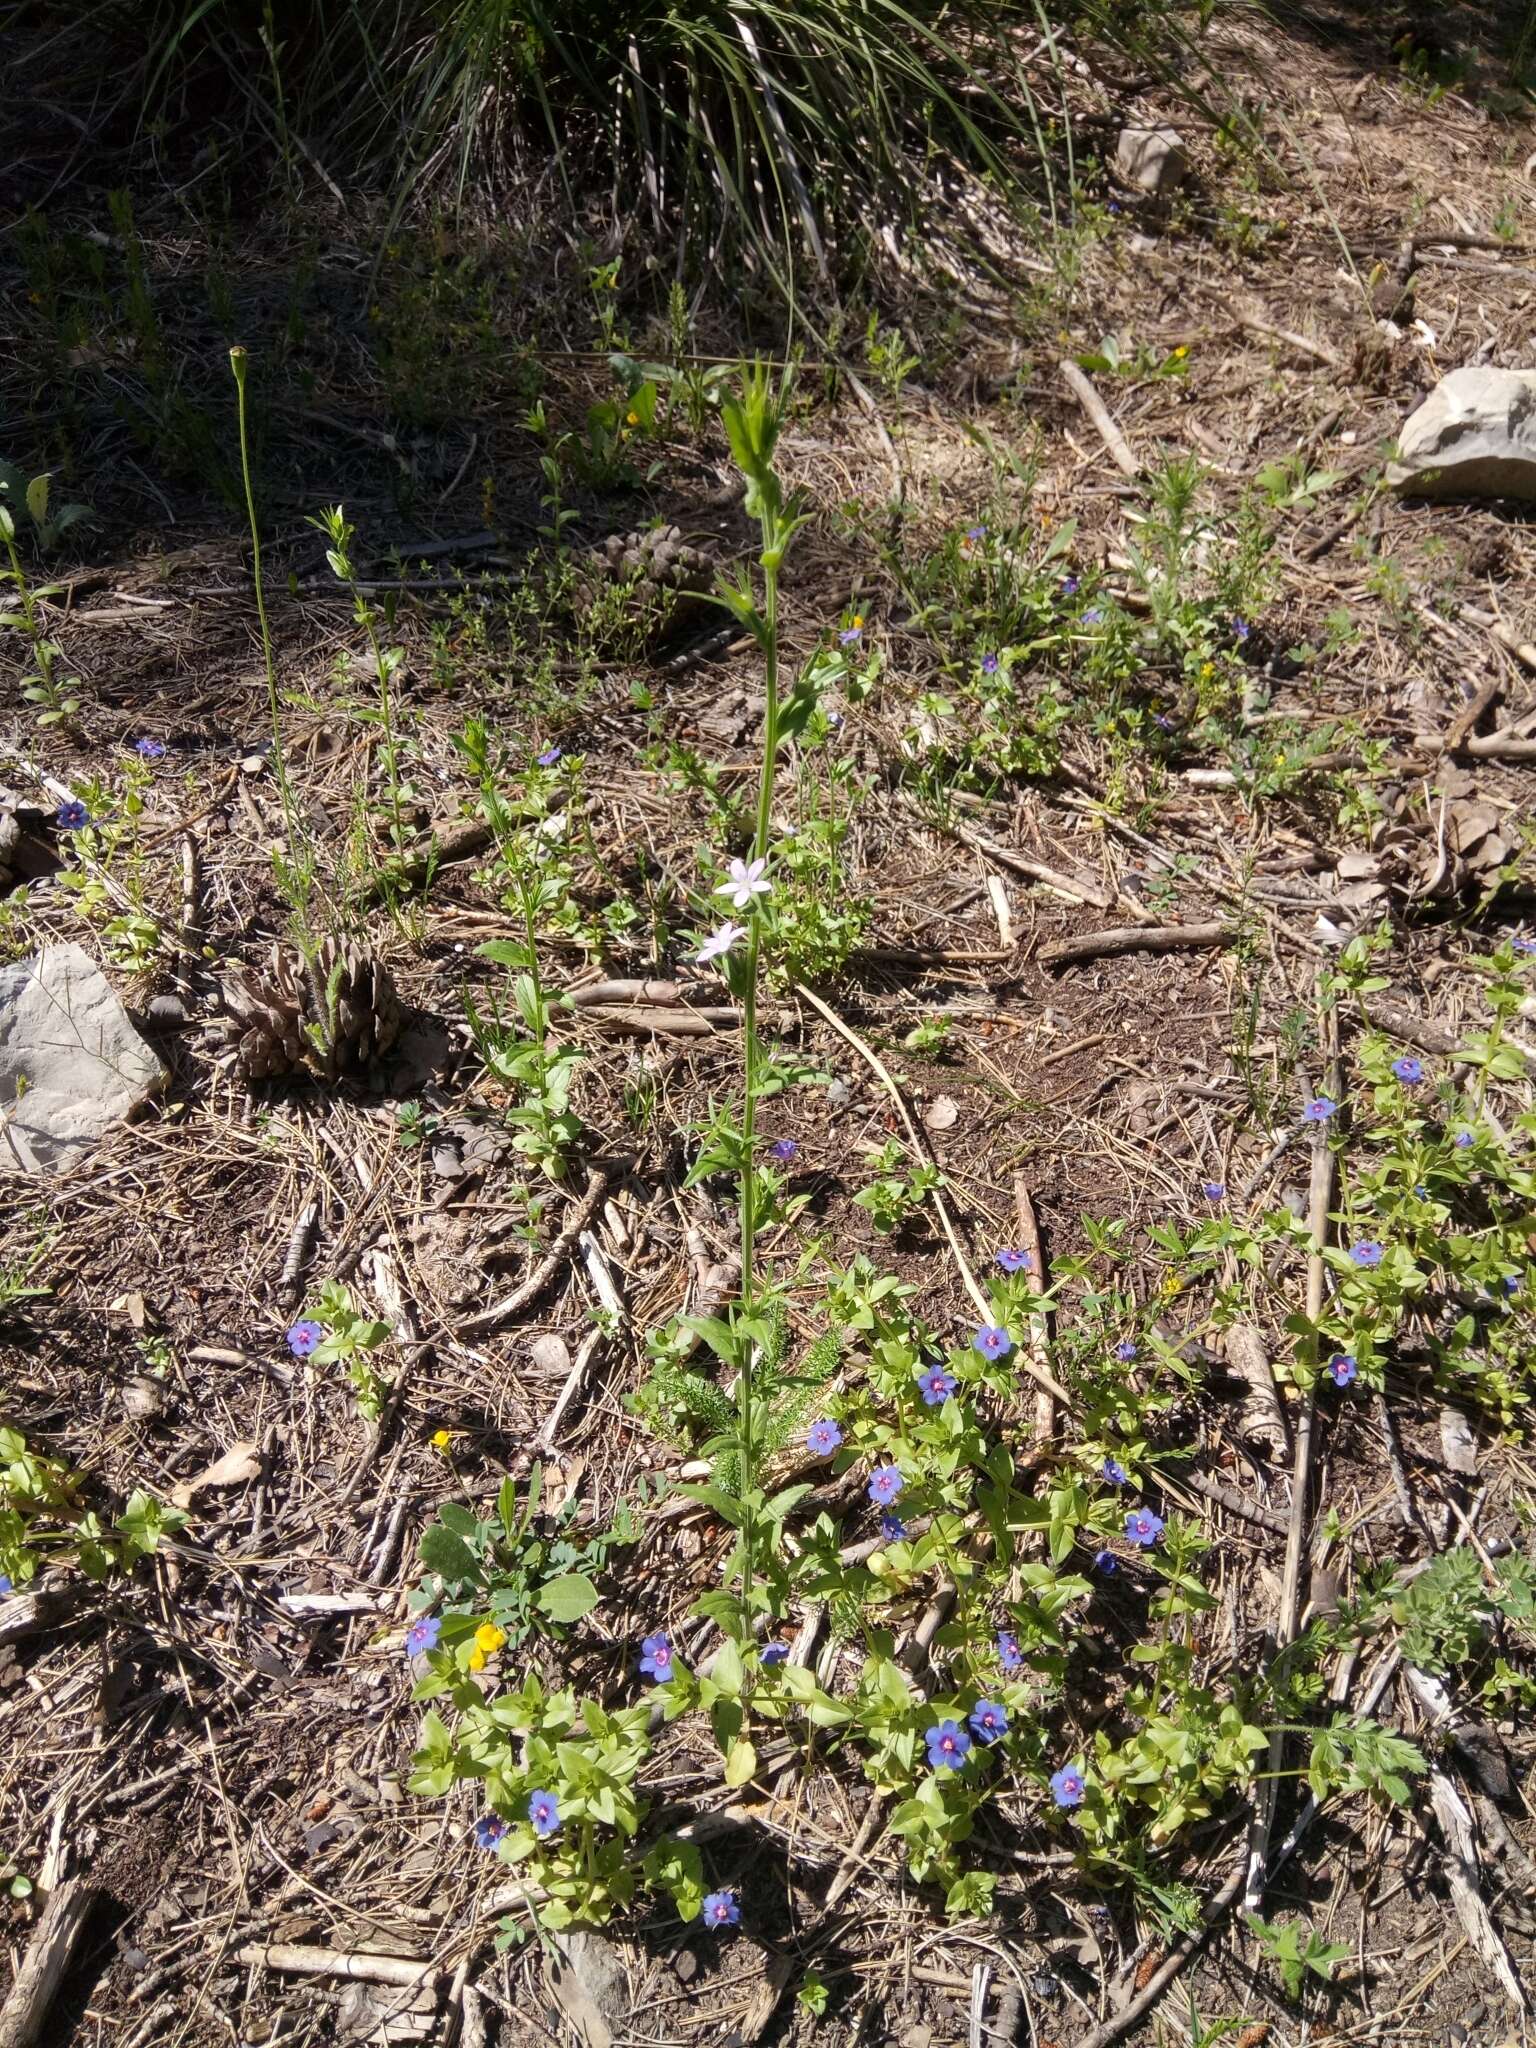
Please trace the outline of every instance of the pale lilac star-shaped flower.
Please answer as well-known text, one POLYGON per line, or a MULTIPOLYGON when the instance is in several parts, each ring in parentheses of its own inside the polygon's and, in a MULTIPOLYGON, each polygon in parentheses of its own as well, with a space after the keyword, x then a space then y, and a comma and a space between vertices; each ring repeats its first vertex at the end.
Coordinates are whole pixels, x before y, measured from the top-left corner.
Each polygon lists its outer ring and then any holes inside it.
POLYGON ((766 877, 767 857, 757 857, 750 861, 732 859, 727 866, 727 880, 717 886, 715 892, 727 896, 735 909, 749 909, 757 898, 769 892, 771 885, 766 877))
POLYGON ((709 936, 695 957, 698 964, 708 964, 729 954, 746 935, 746 927, 727 921, 709 936))

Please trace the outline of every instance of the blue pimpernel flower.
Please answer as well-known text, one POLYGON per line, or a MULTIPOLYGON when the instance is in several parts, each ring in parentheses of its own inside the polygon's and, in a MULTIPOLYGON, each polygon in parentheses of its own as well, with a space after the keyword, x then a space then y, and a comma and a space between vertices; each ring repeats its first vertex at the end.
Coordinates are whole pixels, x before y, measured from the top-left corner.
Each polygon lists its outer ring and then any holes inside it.
POLYGON ((1231 628, 1234 639, 1240 644, 1247 641, 1251 633, 1251 626, 1247 621, 1239 617, 1235 617, 1231 622, 1231 628))
POLYGON ((887 1513, 880 1516, 879 1529, 882 1540, 888 1543, 903 1540, 907 1534, 906 1525, 898 1515, 887 1513))
POLYGON ((789 1645, 776 1641, 764 1644, 760 1652, 760 1662, 769 1669, 781 1666, 787 1661, 789 1654, 789 1645))
POLYGON ((1125 1527, 1126 1540, 1143 1548, 1153 1547, 1163 1534, 1165 1526, 1164 1520, 1148 1509, 1144 1508, 1128 1514, 1125 1527))
POLYGON ((1213 1202, 1219 1202, 1224 1199, 1227 1191, 1225 1183, 1213 1180, 1209 1180, 1202 1183, 1202 1192, 1207 1200, 1213 1202))
POLYGON ((1107 1576, 1112 1575, 1118 1570, 1118 1561, 1111 1552, 1105 1549, 1100 1549, 1095 1555, 1093 1562, 1095 1569, 1107 1576))
POLYGON ((311 1319, 302 1319, 294 1324, 285 1335, 291 1352, 295 1357, 305 1358, 311 1355, 324 1339, 326 1333, 322 1324, 311 1319))
POLYGON ((1519 1292, 1521 1283, 1518 1276, 1512 1274, 1503 1276, 1500 1283, 1503 1291, 1507 1296, 1513 1296, 1519 1292))
POLYGON ((1134 1361, 1138 1354, 1138 1348, 1132 1340, 1123 1340, 1116 1345, 1114 1355, 1120 1362, 1127 1363, 1134 1361))
POLYGON ((1011 1276, 1032 1267, 1032 1255, 1025 1249, 1013 1247, 1002 1247, 995 1254, 995 1263, 1011 1276))
POLYGON ((1064 595, 1070 597, 1077 594, 1079 587, 1079 579, 1074 575, 1069 574, 1061 580, 1061 590, 1064 595))
POLYGON ((556 1833, 561 1825, 556 1795, 547 1791, 535 1791, 530 1797, 528 1804, 528 1818, 536 1836, 542 1840, 556 1833))
POLYGON ((941 1405, 955 1389, 958 1383, 955 1377, 936 1364, 928 1367, 917 1375, 916 1383, 926 1406, 941 1405))
POLYGON ((424 1615, 417 1618, 408 1630, 405 1641, 407 1654, 413 1656, 423 1654, 437 1647, 442 1625, 440 1618, 434 1615, 424 1615))
POLYGON ((536 756, 537 764, 542 767, 548 768, 556 764, 562 757, 562 749, 557 745, 553 745, 536 756))
POLYGON ((799 1149, 797 1141, 789 1138, 779 1138, 770 1147, 770 1156, 779 1164, 787 1164, 795 1158, 799 1149))
POLYGON ((1071 1809, 1080 1805, 1085 1797, 1086 1783, 1081 1770, 1074 1766, 1065 1766, 1052 1775, 1049 1782, 1052 1796, 1057 1806, 1062 1809, 1071 1809))
POLYGON ((716 1931, 739 1924, 740 1918, 740 1908, 733 1890, 724 1889, 705 1896, 702 1906, 702 1917, 705 1926, 716 1931))
POLYGON ((870 1499, 880 1508, 888 1508, 903 1490, 904 1482, 900 1469, 893 1465, 877 1467, 870 1477, 867 1490, 870 1499))
POLYGON ((1515 936, 1512 941, 1513 950, 1519 954, 1528 956, 1536 953, 1536 940, 1526 936, 1515 936))
POLYGON ((818 1457, 831 1456, 843 1442, 843 1432, 835 1420, 824 1418, 812 1423, 807 1434, 807 1447, 812 1454, 818 1457))
POLYGON ((658 1682, 667 1682, 673 1675, 673 1649, 666 1633, 658 1631, 644 1638, 641 1645, 642 1654, 639 1664, 640 1673, 658 1682))
POLYGON ((162 759, 167 751, 164 743, 152 737, 146 736, 138 739, 135 743, 135 750, 142 760, 151 761, 162 759))
POLYGON ((1329 1359, 1327 1368, 1337 1386, 1344 1387, 1353 1382, 1357 1374, 1357 1361, 1351 1354, 1335 1353, 1329 1359))
POLYGON ((977 524, 967 527, 964 538, 973 543, 977 542, 985 538, 987 533, 987 527, 983 524, 977 524))
POLYGON ((962 1769, 972 1746, 971 1736, 952 1719, 945 1719, 925 1732, 929 1766, 935 1771, 943 1769, 957 1770, 962 1769))
POLYGON ((1473 1146, 1475 1139, 1474 1133, 1468 1130, 1463 1130, 1456 1133, 1453 1143, 1457 1149, 1467 1149, 1473 1146))
POLYGON ((1310 1100, 1304 1105, 1302 1113, 1304 1121, 1315 1123, 1322 1123, 1327 1121, 1337 1112, 1338 1104, 1324 1094, 1310 1100))
POLYGON ((1102 608, 1095 606, 1085 610, 1082 615, 1083 624, 1097 625, 1102 623, 1105 615, 1102 608))
POLYGON ((478 1818, 473 1827, 474 1838, 481 1849, 493 1851, 508 1831, 508 1823, 494 1813, 478 1818))
POLYGON ((997 1633, 996 1644, 999 1662, 1005 1673, 1014 1673, 1021 1669, 1024 1661, 1016 1635, 1012 1630, 1001 1630, 997 1633))
POLYGON ((856 644, 862 636, 864 625, 863 616, 856 616, 838 634, 839 644, 846 646, 856 644))
POLYGON ((13 1582, 8 1575, 0 1574, 0 1597, 7 1597, 14 1591, 13 1582))
POLYGON ((1394 1060, 1391 1064, 1391 1071, 1401 1084, 1414 1085, 1422 1081, 1424 1073, 1422 1061, 1413 1056, 1404 1056, 1394 1060))
POLYGON ((1128 1475, 1123 1465, 1112 1457, 1107 1457, 1103 1462, 1101 1470, 1104 1480, 1112 1486, 1121 1487, 1128 1483, 1128 1475))
POLYGON ((978 1741, 986 1746, 1005 1737, 1010 1730, 1006 1711, 1002 1705, 986 1700, 979 1700, 968 1716, 968 1724, 978 1741))
POLYGON ((1349 1247, 1349 1257, 1358 1266, 1364 1268, 1374 1268, 1381 1263, 1384 1255, 1383 1246, 1377 1241, 1363 1241, 1349 1247))
POLYGON ((984 674, 991 675, 998 673, 1000 665, 999 657, 994 653, 989 652, 982 659, 980 665, 984 674))
POLYGON ((90 823, 90 815, 86 806, 82 801, 75 799, 62 802, 59 806, 55 818, 57 829, 71 831, 82 829, 90 823))
POLYGON ((989 1360, 995 1360, 1008 1354, 1013 1347, 1011 1337, 1005 1329, 995 1326, 983 1326, 976 1332, 972 1347, 989 1360))

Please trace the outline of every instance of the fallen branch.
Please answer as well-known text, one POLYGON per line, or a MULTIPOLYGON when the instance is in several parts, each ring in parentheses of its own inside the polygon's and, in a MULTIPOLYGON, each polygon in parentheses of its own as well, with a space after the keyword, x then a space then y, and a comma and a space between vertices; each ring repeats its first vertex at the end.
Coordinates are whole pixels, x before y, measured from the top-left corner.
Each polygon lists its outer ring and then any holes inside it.
POLYGON ((581 1234, 588 1226, 608 1191, 610 1177, 606 1170, 593 1168, 581 1201, 574 1205, 549 1252, 530 1276, 501 1301, 469 1317, 457 1326, 457 1334, 462 1335, 491 1328, 535 1299, 557 1272, 581 1234))
POLYGON ((1053 966, 1139 951, 1155 953, 1221 947, 1232 943, 1235 935, 1231 927, 1221 922, 1195 925, 1160 927, 1119 927, 1080 935, 1042 949, 1038 957, 1042 964, 1053 966))
POLYGON ((1140 475, 1140 466, 1125 436, 1111 415, 1090 380, 1078 365, 1069 359, 1062 359, 1059 365, 1060 373, 1099 433, 1115 463, 1127 477, 1134 479, 1140 475))
POLYGON ((57 1884, 34 1929, 26 1953, 0 2013, 0 2048, 30 2048, 39 2040, 52 2003, 70 1963, 70 1959, 97 1894, 96 1888, 79 1877, 57 1884))
POLYGON ((360 892, 361 898, 370 899, 390 892, 421 887, 439 868, 470 858, 492 844, 493 834, 490 824, 481 819, 465 819, 447 827, 439 834, 435 832, 427 849, 403 860, 388 863, 381 867, 360 892))
POLYGON ((276 1943, 272 1944, 249 1944, 236 1951, 236 1959, 243 1964, 261 1966, 283 1975, 326 1976, 411 1989, 434 1981, 442 1974, 431 1961, 354 1951, 340 1951, 302 1945, 276 1943))
POLYGON ((1237 310, 1234 315, 1238 325, 1248 332, 1283 343, 1297 351, 1335 370, 1343 368, 1342 360, 1335 351, 1325 345, 1291 330, 1280 327, 1256 315, 1237 310))
POLYGON ((1163 1992, 1192 1957, 1230 1908, 1243 1888, 1246 1873, 1241 1866, 1204 1909, 1201 1927, 1180 1941, 1135 1998, 1117 2013, 1110 2016, 1077 2042, 1076 2048, 1109 2048, 1142 2019, 1157 2003, 1163 1992))

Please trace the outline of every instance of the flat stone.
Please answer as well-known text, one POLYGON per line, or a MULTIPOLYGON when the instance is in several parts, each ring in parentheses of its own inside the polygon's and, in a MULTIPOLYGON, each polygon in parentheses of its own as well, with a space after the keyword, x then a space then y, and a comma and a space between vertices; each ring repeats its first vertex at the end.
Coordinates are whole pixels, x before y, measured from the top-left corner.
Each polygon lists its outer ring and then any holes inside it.
POLYGON ((1188 157, 1184 140, 1177 130, 1167 125, 1133 126, 1123 129, 1118 140, 1115 163, 1116 173, 1124 183, 1149 194, 1162 195, 1174 191, 1183 183, 1188 171, 1188 157))
POLYGON ((48 947, 36 956, 0 968, 0 1173, 55 1172, 70 1166, 89 1154, 102 1137, 152 1095, 167 1078, 158 1057, 136 1032, 118 998, 94 961, 76 944, 48 947))
POLYGON ((1442 380, 1406 422, 1399 436, 1398 457, 1387 469, 1388 482, 1405 494, 1441 497, 1511 497, 1536 500, 1536 372, 1476 366, 1454 370, 1442 380))

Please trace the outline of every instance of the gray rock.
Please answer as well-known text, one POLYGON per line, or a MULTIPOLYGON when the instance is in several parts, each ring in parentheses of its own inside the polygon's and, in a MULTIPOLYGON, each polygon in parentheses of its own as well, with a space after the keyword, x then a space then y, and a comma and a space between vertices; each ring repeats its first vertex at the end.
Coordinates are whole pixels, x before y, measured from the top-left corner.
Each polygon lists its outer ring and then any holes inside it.
POLYGON ((1536 498, 1536 372, 1475 366, 1451 371, 1408 419, 1399 436, 1398 459, 1387 468, 1388 481, 1405 494, 1442 497, 1503 497, 1536 498))
POLYGON ((0 968, 0 1173, 59 1171, 86 1156, 104 1135, 162 1085, 166 1077, 158 1057, 136 1033, 121 1003, 95 963, 78 945, 48 947, 37 956, 0 968))
POLYGON ((1188 171, 1188 156, 1182 135, 1170 126, 1127 126, 1119 136, 1114 169, 1124 183, 1152 195, 1163 195, 1173 192, 1183 183, 1188 171))

